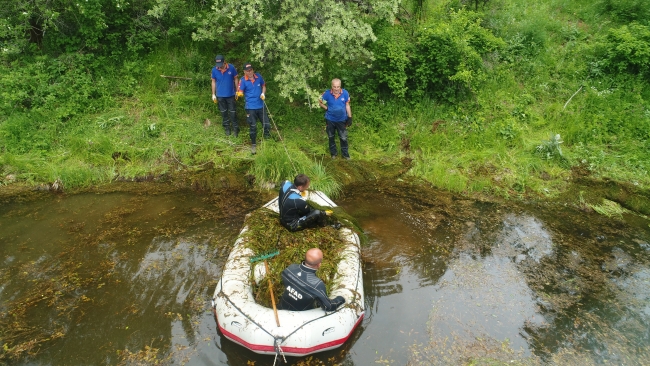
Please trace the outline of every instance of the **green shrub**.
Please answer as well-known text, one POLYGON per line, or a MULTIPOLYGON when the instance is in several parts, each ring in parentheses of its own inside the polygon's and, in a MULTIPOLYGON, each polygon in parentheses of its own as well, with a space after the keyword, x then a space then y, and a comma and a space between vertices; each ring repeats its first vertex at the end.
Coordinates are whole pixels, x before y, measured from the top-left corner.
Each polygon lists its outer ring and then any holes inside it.
POLYGON ((650 27, 635 23, 628 25, 624 25, 619 28, 611 29, 608 33, 604 41, 600 46, 604 55, 604 66, 612 71, 621 72, 627 72, 638 75, 650 77, 650 27))
POLYGON ((414 47, 412 40, 407 34, 405 27, 394 25, 386 25, 377 30, 377 39, 372 48, 375 56, 374 67, 374 73, 380 83, 385 84, 393 94, 399 98, 404 98, 409 88, 409 78, 411 58, 414 47))
POLYGON ((647 23, 650 19, 650 0, 602 0, 599 5, 602 13, 611 15, 615 19, 622 22, 627 22, 638 21, 647 23))
POLYGON ((504 45, 504 41, 493 35, 491 31, 481 26, 481 19, 478 13, 461 9, 450 13, 448 18, 442 21, 437 19, 421 26, 417 41, 415 59, 416 63, 414 84, 420 92, 428 93, 445 98, 452 101, 458 93, 475 91, 477 86, 485 77, 483 58, 487 54, 496 50, 504 45))

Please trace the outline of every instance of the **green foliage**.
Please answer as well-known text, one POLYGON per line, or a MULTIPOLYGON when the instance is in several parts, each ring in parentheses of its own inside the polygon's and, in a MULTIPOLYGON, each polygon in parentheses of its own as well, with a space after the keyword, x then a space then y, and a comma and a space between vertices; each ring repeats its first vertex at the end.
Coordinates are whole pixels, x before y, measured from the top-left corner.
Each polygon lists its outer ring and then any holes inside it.
MULTIPOLYGON (((268 307, 272 306, 268 288, 269 278, 273 285, 276 303, 281 297, 283 292, 281 272, 291 264, 303 262, 306 251, 312 248, 320 248, 323 252, 323 261, 317 275, 324 281, 329 292, 335 286, 334 279, 337 272, 337 266, 342 257, 346 243, 340 237, 340 232, 330 227, 308 229, 296 232, 290 232, 279 223, 278 214, 265 208, 261 208, 253 212, 247 218, 245 223, 249 229, 244 235, 246 242, 246 247, 251 249, 254 254, 262 255, 279 250, 279 254, 266 260, 269 270, 263 281, 255 285, 253 291, 256 302, 268 307)), ((251 265, 265 265, 258 262, 251 265)))
POLYGON ((285 153, 282 145, 265 142, 259 145, 258 153, 254 157, 254 161, 250 173, 256 177, 256 182, 261 185, 268 183, 278 183, 290 178, 290 180, 302 170, 302 165, 299 163, 305 160, 303 154, 297 154, 292 149, 291 157, 285 153))
POLYGON ((458 92, 469 91, 475 91, 477 86, 485 77, 483 62, 483 56, 503 46, 503 41, 481 26, 480 16, 474 12, 462 9, 450 13, 449 18, 441 21, 437 20, 420 26, 416 50, 415 60, 418 64, 415 68, 417 91, 425 92, 452 100, 458 92))
POLYGON ((404 172, 443 188, 461 192, 489 191, 506 196, 561 191, 571 163, 592 175, 650 185, 647 143, 650 139, 648 25, 642 17, 627 25, 613 11, 615 6, 642 2, 609 2, 612 11, 602 12, 602 3, 575 0, 489 2, 476 13, 462 8, 462 1, 414 4, 418 14, 409 14, 410 4, 404 4, 394 20, 396 0, 373 2, 306 2, 220 1, 214 10, 203 1, 149 0, 118 9, 117 2, 97 1, 81 10, 70 2, 35 0, 33 9, 17 1, 1 9, 0 32, 0 173, 34 184, 60 179, 67 188, 121 178, 138 178, 182 170, 215 168, 253 173, 260 188, 292 177, 299 171, 312 176, 313 187, 333 195, 341 189, 341 182, 367 176, 357 159, 391 165, 404 164, 404 172), (267 99, 296 168, 291 164, 280 141, 266 141, 258 146, 258 155, 251 156, 242 102, 237 105, 241 136, 225 138, 219 113, 209 98, 210 70, 216 53, 225 53, 237 66, 252 58, 265 63, 262 71, 267 81, 267 99), (353 162, 329 161, 322 112, 306 108, 334 77, 340 77, 352 96, 355 123, 349 134, 353 162), (48 31, 30 36, 33 19, 48 31), (565 142, 547 138, 548 130, 561 135, 565 142), (161 74, 188 77, 192 80, 160 78, 161 74), (300 97, 294 102, 285 102, 280 94, 300 97), (198 42, 187 42, 193 29, 198 42))
POLYGON ((414 50, 414 45, 409 38, 405 28, 397 25, 383 25, 377 35, 377 42, 374 43, 372 48, 374 53, 375 59, 373 63, 374 69, 374 73, 379 82, 386 84, 391 92, 398 98, 404 98, 409 88, 407 82, 413 77, 409 74, 412 70, 409 68, 412 61, 411 56, 414 50))
POLYGON ((600 5, 601 12, 611 15, 615 19, 622 22, 628 22, 637 21, 647 23, 650 19, 650 0, 601 0, 600 5))
POLYGON ((290 155, 285 152, 284 148, 280 143, 270 142, 264 142, 259 147, 258 152, 254 157, 254 161, 249 173, 256 177, 256 181, 260 186, 264 186, 268 183, 280 183, 286 180, 292 181, 297 174, 303 173, 310 177, 311 181, 311 188, 322 191, 326 194, 334 198, 341 192, 341 184, 329 173, 321 161, 314 161, 302 152, 289 146, 288 150, 290 155))
POLYGON ((597 56, 602 57, 602 65, 607 71, 622 73, 628 72, 632 74, 648 77, 650 77, 650 27, 636 23, 632 23, 618 28, 610 29, 604 39, 595 44, 597 56))
POLYGON ((441 7, 435 16, 421 23, 410 21, 399 24, 380 22, 375 26, 377 30, 377 40, 372 47, 375 57, 373 64, 373 71, 379 82, 387 87, 393 95, 402 98, 408 94, 417 99, 427 95, 453 100, 460 94, 475 92, 477 87, 485 78, 484 58, 506 45, 503 41, 482 25, 483 20, 480 14, 463 8, 456 10, 441 7))
POLYGON ((542 142, 541 144, 536 147, 535 152, 543 159, 549 160, 555 158, 563 158, 562 150, 560 145, 563 143, 560 134, 551 134, 550 139, 542 142))
MULTIPOLYGON (((32 110, 46 110, 52 119, 66 119, 80 112, 88 113, 100 109, 108 103, 109 95, 122 85, 121 83, 109 84, 105 77, 93 75, 89 70, 93 62, 91 55, 72 53, 55 58, 44 56, 16 60, 5 66, 0 64, 0 83, 7 86, 0 91, 2 101, 0 105, 0 113, 8 114, 32 110)), ((101 75, 109 71, 105 67, 97 70, 101 75)))
POLYGON ((50 150, 53 138, 56 138, 58 125, 47 123, 46 117, 38 113, 27 113, 25 114, 17 114, 0 124, 0 140, 4 151, 16 154, 22 154, 32 152, 45 152, 50 150))
POLYGON ((609 217, 616 217, 622 219, 622 213, 628 213, 629 211, 622 207, 619 203, 602 198, 602 204, 598 205, 599 204, 588 204, 592 209, 602 215, 609 217))
POLYGON ((512 120, 507 122, 501 122, 498 127, 497 133, 498 137, 502 138, 504 140, 509 141, 513 140, 519 136, 519 131, 517 125, 512 120))
POLYGON ((201 26, 193 35, 194 40, 224 40, 230 42, 244 42, 249 44, 252 58, 262 65, 269 63, 277 68, 273 80, 282 85, 279 95, 292 99, 297 93, 305 93, 315 101, 320 94, 322 72, 324 65, 323 59, 330 58, 340 64, 357 61, 369 62, 372 56, 367 47, 367 43, 376 39, 371 27, 365 20, 372 16, 392 21, 397 10, 398 0, 377 0, 370 2, 349 3, 332 0, 296 0, 277 2, 270 2, 263 0, 216 0, 213 12, 201 20, 201 26), (313 85, 319 85, 315 90, 313 85))
POLYGON ((150 49, 162 40, 177 39, 192 30, 193 25, 187 18, 199 11, 203 5, 203 1, 163 0, 146 0, 142 1, 106 0, 80 1, 60 0, 11 1, 0 9, 0 41, 2 45, 2 56, 16 56, 30 49, 29 45, 34 45, 39 49, 53 55, 76 52, 90 53, 96 56, 105 56, 116 59, 150 49))

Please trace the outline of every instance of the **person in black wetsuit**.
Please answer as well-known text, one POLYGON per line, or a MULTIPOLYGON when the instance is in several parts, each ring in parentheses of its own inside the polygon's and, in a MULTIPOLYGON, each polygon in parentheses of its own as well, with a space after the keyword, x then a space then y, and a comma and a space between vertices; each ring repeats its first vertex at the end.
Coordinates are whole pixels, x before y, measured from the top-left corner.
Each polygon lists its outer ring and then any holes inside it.
POLYGON ((283 183, 280 189, 278 202, 280 214, 280 221, 282 225, 292 232, 300 230, 309 227, 313 227, 317 225, 325 226, 327 222, 326 213, 322 211, 313 209, 310 207, 305 199, 301 194, 309 188, 310 182, 309 177, 304 174, 300 174, 295 177, 293 185, 288 180, 283 183))
POLYGON ((292 264, 283 271, 281 275, 284 287, 284 292, 281 299, 281 305, 284 310, 298 311, 309 310, 319 306, 326 311, 333 311, 346 302, 341 295, 331 300, 327 295, 325 286, 322 280, 316 276, 316 272, 320 267, 322 261, 323 255, 322 251, 316 247, 308 250, 305 256, 305 261, 300 264, 292 264))

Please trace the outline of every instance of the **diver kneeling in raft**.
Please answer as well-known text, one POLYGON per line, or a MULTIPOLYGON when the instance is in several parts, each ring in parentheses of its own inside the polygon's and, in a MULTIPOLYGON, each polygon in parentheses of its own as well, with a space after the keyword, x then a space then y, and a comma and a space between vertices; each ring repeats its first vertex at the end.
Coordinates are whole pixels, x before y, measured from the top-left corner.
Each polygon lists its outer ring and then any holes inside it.
POLYGON ((301 194, 308 189, 310 184, 310 180, 308 176, 304 174, 299 174, 295 177, 293 185, 289 180, 284 181, 280 189, 278 203, 280 214, 280 221, 282 225, 292 232, 298 231, 308 227, 323 226, 327 225, 327 212, 314 209, 309 206, 306 200, 301 194))
POLYGON ((319 306, 326 311, 333 311, 346 302, 341 295, 331 300, 327 295, 325 286, 322 280, 315 275, 316 271, 320 268, 323 257, 322 251, 317 248, 312 248, 307 251, 304 261, 300 265, 296 264, 292 264, 282 272, 282 278, 284 290, 281 300, 281 305, 284 310, 298 311, 309 310, 319 306))

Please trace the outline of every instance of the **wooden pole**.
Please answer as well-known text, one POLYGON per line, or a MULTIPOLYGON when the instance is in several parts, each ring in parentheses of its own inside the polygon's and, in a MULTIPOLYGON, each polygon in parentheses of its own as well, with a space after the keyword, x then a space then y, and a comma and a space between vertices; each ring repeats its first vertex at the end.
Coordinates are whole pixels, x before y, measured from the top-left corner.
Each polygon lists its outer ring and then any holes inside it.
POLYGON ((270 277, 270 273, 267 261, 265 260, 264 262, 267 276, 269 284, 269 289, 271 297, 275 318, 277 326, 280 327, 280 324, 276 305, 271 281, 270 277))

